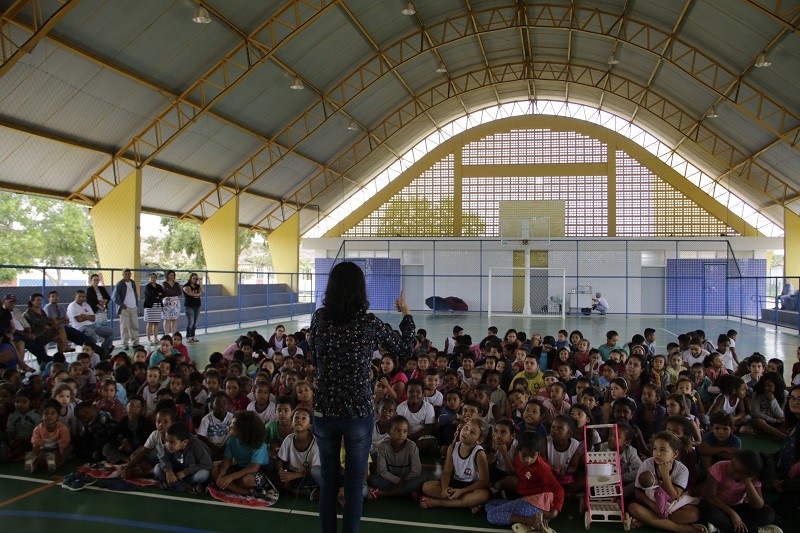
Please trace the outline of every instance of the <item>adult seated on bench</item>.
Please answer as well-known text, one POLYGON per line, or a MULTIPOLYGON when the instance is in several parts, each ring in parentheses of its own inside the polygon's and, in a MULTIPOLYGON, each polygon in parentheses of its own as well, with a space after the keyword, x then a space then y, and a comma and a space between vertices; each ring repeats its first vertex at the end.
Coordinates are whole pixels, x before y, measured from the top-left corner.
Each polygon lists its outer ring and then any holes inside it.
POLYGON ((592 300, 593 302, 592 309, 598 311, 601 315, 605 315, 608 310, 608 301, 604 298, 600 292, 597 292, 592 300))
POLYGON ((797 308, 796 296, 794 292, 794 287, 788 279, 785 279, 783 285, 781 293, 779 296, 780 308, 784 310, 796 310, 797 308))

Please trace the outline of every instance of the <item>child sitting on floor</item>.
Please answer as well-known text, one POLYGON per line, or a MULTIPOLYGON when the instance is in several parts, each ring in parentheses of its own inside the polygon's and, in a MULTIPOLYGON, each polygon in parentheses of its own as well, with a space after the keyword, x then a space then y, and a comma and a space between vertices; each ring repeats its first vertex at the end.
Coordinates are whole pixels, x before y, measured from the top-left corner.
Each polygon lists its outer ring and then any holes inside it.
POLYGON ((207 446, 195 436, 191 434, 187 425, 182 422, 175 422, 167 429, 164 453, 159 459, 159 464, 154 467, 154 477, 161 482, 161 487, 183 492, 187 490, 199 494, 205 492, 205 482, 208 480, 213 463, 207 446))
POLYGON ((426 482, 422 488, 425 495, 420 498, 421 508, 442 507, 470 507, 474 515, 491 496, 488 489, 490 482, 487 456, 481 444, 489 438, 490 427, 483 418, 475 417, 461 425, 460 440, 449 445, 441 480, 426 482))
POLYGON ((501 500, 492 500, 485 504, 488 520, 491 524, 500 525, 514 524, 513 531, 530 531, 537 530, 548 533, 552 532, 548 525, 548 521, 556 517, 563 508, 564 500, 564 490, 554 477, 551 469, 539 452, 542 445, 540 437, 535 432, 527 431, 520 435, 518 450, 514 457, 514 467, 516 483, 516 492, 520 495, 519 499, 509 501, 501 500))
POLYGON ((64 463, 71 450, 71 442, 70 433, 66 426, 59 419, 59 404, 54 400, 47 400, 44 404, 42 411, 42 422, 34 428, 31 439, 32 450, 26 453, 24 468, 27 473, 33 473, 39 466, 47 466, 47 471, 51 473, 64 463))
POLYGON ((389 420, 389 438, 380 442, 377 447, 377 456, 375 473, 369 476, 369 499, 407 495, 421 488, 425 481, 417 445, 408 438, 409 426, 408 421, 400 415, 396 415, 389 420))
POLYGON ((283 489, 298 495, 306 495, 313 501, 317 499, 319 492, 318 486, 322 483, 321 469, 319 455, 319 450, 314 436, 311 430, 311 412, 307 409, 299 407, 293 412, 292 419, 293 433, 285 438, 278 453, 276 468, 278 472, 278 477, 276 485, 283 489))
POLYGON ((264 426, 255 413, 248 411, 240 411, 235 414, 231 425, 229 429, 230 437, 227 441, 222 462, 211 470, 211 478, 213 482, 219 489, 234 492, 238 494, 249 494, 263 498, 269 486, 268 478, 260 469, 269 462, 268 448, 264 441, 265 435, 264 426))
POLYGON ((703 471, 707 472, 713 464, 722 460, 730 460, 742 447, 742 443, 738 436, 733 434, 734 425, 732 416, 728 413, 721 411, 717 411, 710 416, 711 430, 703 435, 698 450, 701 457, 701 463, 703 467, 703 471))

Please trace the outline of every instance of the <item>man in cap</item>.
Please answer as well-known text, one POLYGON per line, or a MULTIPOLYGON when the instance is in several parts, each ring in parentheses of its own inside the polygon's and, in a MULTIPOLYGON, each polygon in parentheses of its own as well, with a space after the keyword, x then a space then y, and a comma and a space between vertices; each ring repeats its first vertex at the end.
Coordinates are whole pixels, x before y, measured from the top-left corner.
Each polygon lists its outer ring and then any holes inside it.
POLYGON ((132 280, 132 274, 131 269, 127 268, 123 270, 123 278, 116 284, 113 296, 114 301, 120 321, 120 331, 121 339, 124 349, 129 349, 134 345, 139 343, 138 297, 136 285, 132 280))
POLYGON ((77 329, 89 338, 91 342, 100 345, 103 356, 107 357, 111 352, 113 345, 113 330, 109 327, 99 325, 95 323, 96 317, 91 307, 86 301, 86 294, 84 290, 77 290, 74 301, 70 303, 67 309, 67 315, 73 328, 77 329))
POLYGON ((33 354, 36 358, 40 367, 43 368, 52 358, 47 355, 46 349, 44 344, 36 340, 36 336, 31 330, 30 326, 20 310, 16 309, 16 296, 12 293, 8 293, 3 296, 3 309, 10 315, 11 325, 11 336, 15 343, 22 342, 25 349, 33 354))
POLYGON ((598 311, 601 315, 605 315, 608 310, 608 301, 604 298, 600 292, 597 292, 595 296, 592 300, 593 300, 593 304, 592 309, 598 311))

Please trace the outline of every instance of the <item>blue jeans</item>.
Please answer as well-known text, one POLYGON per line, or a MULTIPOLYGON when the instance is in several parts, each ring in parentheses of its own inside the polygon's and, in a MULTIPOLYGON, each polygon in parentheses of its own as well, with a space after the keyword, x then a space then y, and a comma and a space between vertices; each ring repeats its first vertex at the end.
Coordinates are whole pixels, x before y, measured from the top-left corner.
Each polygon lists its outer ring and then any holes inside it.
POLYGON ((185 312, 187 319, 187 323, 186 336, 187 340, 195 337, 196 333, 196 328, 200 312, 200 307, 190 307, 185 307, 185 312))
MULTIPOLYGON (((186 491, 187 485, 195 485, 206 482, 210 476, 210 470, 200 469, 193 474, 182 479, 180 479, 170 485, 171 489, 179 491, 186 491)), ((154 467, 154 477, 160 481, 166 481, 166 471, 164 471, 160 464, 159 464, 154 467)))
POLYGON ((322 533, 335 533, 337 529, 336 517, 337 495, 339 486, 344 485, 345 503, 342 532, 349 533, 358 531, 362 512, 363 502, 362 493, 367 467, 372 438, 373 416, 356 419, 314 415, 313 422, 313 429, 319 449, 322 474, 320 488, 319 511, 322 533), (345 455, 344 484, 340 483, 340 450, 343 437, 346 456, 345 455))

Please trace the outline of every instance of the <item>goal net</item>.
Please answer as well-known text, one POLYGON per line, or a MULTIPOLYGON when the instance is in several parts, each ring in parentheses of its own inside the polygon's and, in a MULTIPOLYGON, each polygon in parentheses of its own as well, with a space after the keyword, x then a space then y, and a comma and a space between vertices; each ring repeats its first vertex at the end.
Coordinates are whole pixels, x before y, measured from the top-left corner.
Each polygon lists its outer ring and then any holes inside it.
POLYGON ((549 317, 565 317, 565 268, 521 267, 491 267, 489 271, 488 286, 488 317, 494 316, 549 317), (528 279, 530 314, 524 313, 525 303, 526 275, 528 279))

